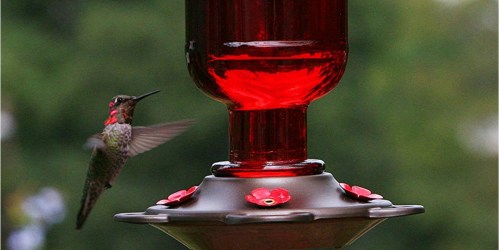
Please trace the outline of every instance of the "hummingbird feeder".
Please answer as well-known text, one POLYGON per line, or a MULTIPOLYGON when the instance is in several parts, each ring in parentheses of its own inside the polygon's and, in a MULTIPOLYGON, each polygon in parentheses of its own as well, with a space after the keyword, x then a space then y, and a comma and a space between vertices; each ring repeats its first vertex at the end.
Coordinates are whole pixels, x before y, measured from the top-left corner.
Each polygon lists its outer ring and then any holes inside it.
POLYGON ((295 249, 341 247, 350 244, 376 225, 388 218, 423 213, 425 209, 419 205, 396 205, 364 188, 337 182, 331 173, 325 172, 325 162, 307 158, 306 112, 309 104, 332 90, 341 79, 347 62, 347 0, 186 0, 186 59, 190 74, 199 88, 212 98, 226 104, 229 114, 229 129, 230 147, 229 160, 212 164, 212 175, 205 177, 199 186, 176 192, 143 212, 116 214, 115 219, 122 222, 150 224, 176 239, 191 249, 295 249))

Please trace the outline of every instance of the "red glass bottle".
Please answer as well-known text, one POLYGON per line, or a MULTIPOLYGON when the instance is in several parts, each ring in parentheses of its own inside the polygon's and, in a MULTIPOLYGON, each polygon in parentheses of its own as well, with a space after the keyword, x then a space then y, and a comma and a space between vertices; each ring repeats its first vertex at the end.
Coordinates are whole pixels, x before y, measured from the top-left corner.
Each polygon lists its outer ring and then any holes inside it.
POLYGON ((189 71, 197 86, 211 97, 226 104, 229 110, 230 132, 230 147, 229 162, 214 163, 211 171, 217 176, 256 177, 307 175, 321 173, 324 169, 323 161, 316 160, 307 160, 307 148, 306 113, 308 104, 332 90, 342 77, 347 59, 347 0, 186 0, 186 55, 189 71))

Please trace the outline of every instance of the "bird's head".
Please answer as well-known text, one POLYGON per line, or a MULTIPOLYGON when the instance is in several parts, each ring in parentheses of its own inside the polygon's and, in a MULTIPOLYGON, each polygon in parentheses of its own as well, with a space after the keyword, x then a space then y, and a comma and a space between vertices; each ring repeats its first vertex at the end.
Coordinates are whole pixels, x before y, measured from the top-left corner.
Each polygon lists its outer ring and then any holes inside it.
POLYGON ((140 96, 136 96, 120 95, 114 96, 109 104, 109 117, 105 121, 104 125, 110 125, 116 123, 121 123, 131 124, 133 119, 134 108, 139 101, 151 95, 155 94, 159 92, 159 89, 151 92, 144 94, 140 96))

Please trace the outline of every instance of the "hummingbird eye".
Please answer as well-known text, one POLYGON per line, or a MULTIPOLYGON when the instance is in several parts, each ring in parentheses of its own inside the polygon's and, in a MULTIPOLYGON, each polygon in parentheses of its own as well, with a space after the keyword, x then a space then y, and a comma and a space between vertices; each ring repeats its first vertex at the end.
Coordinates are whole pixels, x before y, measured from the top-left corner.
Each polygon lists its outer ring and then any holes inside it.
POLYGON ((117 103, 121 103, 123 100, 123 98, 119 97, 117 98, 116 98, 114 102, 117 103))

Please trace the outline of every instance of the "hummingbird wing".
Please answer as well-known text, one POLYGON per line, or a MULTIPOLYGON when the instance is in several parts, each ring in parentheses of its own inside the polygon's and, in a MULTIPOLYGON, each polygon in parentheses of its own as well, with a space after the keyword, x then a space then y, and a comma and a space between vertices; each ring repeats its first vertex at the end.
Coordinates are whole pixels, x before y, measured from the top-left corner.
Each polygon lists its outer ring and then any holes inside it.
POLYGON ((165 123, 147 127, 132 127, 132 137, 128 153, 129 157, 132 157, 141 153, 148 151, 180 134, 195 122, 192 120, 183 120, 169 123, 165 123))
POLYGON ((85 221, 96 202, 99 197, 109 185, 109 180, 111 176, 109 172, 109 167, 112 163, 105 150, 100 149, 96 147, 93 151, 92 154, 85 182, 81 199, 81 204, 79 212, 78 212, 76 228, 78 230, 82 228, 85 221))
POLYGON ((103 140, 103 136, 102 133, 97 133, 99 134, 95 134, 88 138, 86 142, 83 146, 84 149, 95 149, 93 148, 101 149, 105 149, 106 147, 106 145, 103 140))

